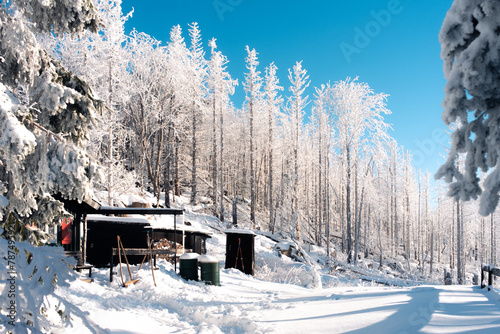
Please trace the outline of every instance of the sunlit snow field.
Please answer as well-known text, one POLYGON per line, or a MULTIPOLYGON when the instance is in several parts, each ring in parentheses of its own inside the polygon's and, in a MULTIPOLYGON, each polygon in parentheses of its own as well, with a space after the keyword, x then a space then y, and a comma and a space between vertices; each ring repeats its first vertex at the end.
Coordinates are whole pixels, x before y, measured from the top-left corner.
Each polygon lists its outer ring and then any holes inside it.
POLYGON ((206 285, 202 282, 186 281, 175 272, 173 265, 163 260, 158 261, 159 269, 154 272, 158 287, 154 287, 150 266, 146 265, 140 270, 132 265, 133 275, 141 280, 136 284, 124 289, 118 276, 113 283, 109 283, 109 269, 94 270, 94 283, 76 281, 68 288, 57 289, 57 293, 78 307, 84 314, 75 314, 72 328, 61 329, 60 332, 87 333, 94 331, 116 333, 343 333, 347 332, 366 333, 468 333, 472 332, 489 333, 500 333, 500 296, 494 291, 481 290, 476 286, 449 286, 429 285, 406 287, 385 287, 340 275, 334 276, 308 268, 285 257, 277 257, 270 239, 260 236, 256 237, 256 267, 256 277, 248 276, 235 269, 224 269, 225 236, 215 232, 208 245, 208 252, 221 261, 221 287, 206 285), (282 273, 281 281, 286 283, 280 283, 276 273, 282 273), (315 281, 314 275, 320 276, 321 283, 315 281))

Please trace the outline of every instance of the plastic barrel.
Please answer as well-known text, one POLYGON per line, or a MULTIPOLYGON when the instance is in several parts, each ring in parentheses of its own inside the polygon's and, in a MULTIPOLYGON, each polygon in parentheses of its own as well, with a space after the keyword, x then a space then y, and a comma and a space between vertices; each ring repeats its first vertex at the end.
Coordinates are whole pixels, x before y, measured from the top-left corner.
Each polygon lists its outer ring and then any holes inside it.
POLYGON ((201 269, 201 280, 208 284, 216 286, 220 286, 220 280, 219 263, 217 259, 211 256, 204 255, 199 257, 198 261, 199 261, 201 269))
POLYGON ((187 253, 180 256, 179 260, 180 270, 180 276, 187 280, 191 280, 198 281, 198 259, 199 255, 196 253, 187 253))

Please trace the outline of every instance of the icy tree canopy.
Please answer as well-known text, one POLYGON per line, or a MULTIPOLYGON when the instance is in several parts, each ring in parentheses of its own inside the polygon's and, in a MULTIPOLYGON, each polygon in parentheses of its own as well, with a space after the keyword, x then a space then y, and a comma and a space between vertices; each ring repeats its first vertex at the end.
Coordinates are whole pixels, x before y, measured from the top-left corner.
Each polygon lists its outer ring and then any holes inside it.
POLYGON ((0 10, 0 220, 4 223, 10 214, 27 222, 51 223, 56 215, 61 214, 61 204, 53 199, 51 195, 58 194, 70 199, 83 200, 91 197, 91 184, 98 166, 86 153, 83 148, 101 103, 95 99, 89 86, 64 68, 56 61, 38 44, 35 33, 76 34, 87 29, 97 30, 99 22, 91 0, 13 0, 1 3, 0 10))
POLYGON ((442 47, 441 56, 444 62, 444 71, 446 79, 443 121, 455 129, 451 136, 451 147, 447 162, 437 171, 436 178, 442 178, 450 184, 449 195, 462 200, 474 199, 480 197, 480 214, 487 215, 492 213, 498 204, 500 187, 500 170, 497 166, 500 152, 500 2, 496 0, 455 0, 445 19, 439 36, 442 47), (478 170, 488 174, 481 186, 478 170), (465 163, 462 167, 458 160, 461 155, 465 158, 465 163))

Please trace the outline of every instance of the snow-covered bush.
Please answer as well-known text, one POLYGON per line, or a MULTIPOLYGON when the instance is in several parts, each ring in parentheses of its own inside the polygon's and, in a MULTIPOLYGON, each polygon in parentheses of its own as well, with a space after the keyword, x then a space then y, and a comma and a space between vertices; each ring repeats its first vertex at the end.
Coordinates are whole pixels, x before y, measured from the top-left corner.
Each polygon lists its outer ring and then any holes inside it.
MULTIPOLYGON (((77 274, 71 269, 76 263, 75 259, 66 257, 62 247, 53 247, 47 246, 37 247, 26 241, 17 241, 0 238, 0 333, 21 333, 50 332, 57 328, 69 327, 76 316, 88 321, 82 312, 64 299, 57 296, 54 292, 57 287, 66 287, 77 278, 77 274)), ((99 329, 95 325, 88 323, 90 328, 99 329)), ((0 229, 1 232, 11 233, 0 229)))
MULTIPOLYGON (((310 263, 298 262, 287 256, 282 254, 276 247, 274 250, 261 250, 255 260, 255 277, 266 281, 278 283, 294 284, 304 286, 310 288, 322 288, 321 276, 315 263, 310 263)), ((276 245, 282 247, 287 243, 280 243, 276 245)), ((297 253, 297 249, 293 249, 292 253, 297 253)))

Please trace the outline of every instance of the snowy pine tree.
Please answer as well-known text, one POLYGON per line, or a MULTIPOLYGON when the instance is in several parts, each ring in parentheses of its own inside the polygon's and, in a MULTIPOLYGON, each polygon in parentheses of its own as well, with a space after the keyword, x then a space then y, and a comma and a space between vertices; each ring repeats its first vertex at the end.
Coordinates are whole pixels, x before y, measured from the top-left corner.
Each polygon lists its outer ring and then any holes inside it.
POLYGON ((455 0, 444 21, 440 34, 440 40, 442 48, 441 56, 444 61, 444 71, 447 82, 445 90, 443 121, 447 124, 455 123, 459 125, 451 136, 452 142, 447 161, 437 172, 436 178, 442 178, 450 184, 449 195, 459 200, 468 200, 480 197, 480 213, 485 216, 492 213, 498 205, 500 186, 500 169, 498 165, 500 146, 498 131, 500 120, 500 54, 500 7, 497 0, 455 0), (486 178, 482 190, 477 175, 478 168, 483 172, 494 169, 486 178), (466 155, 465 169, 459 170, 456 163, 461 153, 466 155))
POLYGON ((53 3, 38 1, 14 1, 3 4, 0 10, 0 50, 3 58, 0 64, 1 83, 0 124, 1 128, 0 163, 0 196, 2 225, 11 214, 19 221, 30 223, 52 224, 55 217, 62 214, 62 205, 51 196, 59 193, 65 198, 79 200, 89 199, 91 195, 91 184, 97 172, 97 163, 90 158, 82 148, 88 138, 90 128, 101 105, 94 97, 90 87, 51 58, 36 40, 35 32, 78 33, 88 28, 95 31, 98 25, 97 14, 91 1, 60 1, 53 3), (21 93, 22 101, 16 96, 16 92, 21 93))

